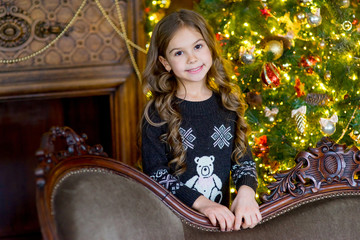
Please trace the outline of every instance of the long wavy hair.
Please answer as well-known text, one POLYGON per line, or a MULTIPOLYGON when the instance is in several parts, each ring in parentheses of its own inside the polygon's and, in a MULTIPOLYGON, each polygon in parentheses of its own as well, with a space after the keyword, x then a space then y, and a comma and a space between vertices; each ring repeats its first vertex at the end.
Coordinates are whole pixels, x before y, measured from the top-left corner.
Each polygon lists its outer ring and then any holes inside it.
POLYGON ((247 106, 243 98, 239 86, 231 81, 232 67, 230 63, 222 57, 219 45, 211 28, 200 14, 190 10, 182 10, 172 13, 158 22, 153 31, 147 56, 147 63, 143 75, 143 89, 147 94, 150 90, 152 95, 145 107, 143 118, 150 124, 157 127, 167 124, 168 131, 160 137, 160 140, 168 144, 171 151, 172 160, 169 161, 169 166, 175 165, 175 175, 179 175, 186 171, 186 152, 183 146, 181 137, 179 130, 182 120, 175 97, 180 83, 176 78, 172 71, 168 72, 166 70, 159 60, 159 56, 165 57, 166 50, 171 39, 178 30, 183 27, 189 27, 201 33, 212 54, 213 63, 207 75, 206 83, 209 89, 219 94, 223 105, 226 109, 236 112, 237 116, 235 139, 235 146, 232 155, 232 160, 237 162, 243 155, 246 151, 248 127, 244 119, 244 114, 247 106), (149 109, 152 105, 161 117, 161 122, 153 122, 149 113, 149 109))

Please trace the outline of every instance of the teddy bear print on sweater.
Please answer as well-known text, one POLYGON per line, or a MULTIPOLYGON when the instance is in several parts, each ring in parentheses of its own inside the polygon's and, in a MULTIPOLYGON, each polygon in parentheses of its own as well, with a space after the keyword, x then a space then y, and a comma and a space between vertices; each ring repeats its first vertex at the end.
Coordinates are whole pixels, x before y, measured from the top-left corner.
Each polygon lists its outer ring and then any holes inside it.
POLYGON ((196 169, 198 175, 194 176, 188 180, 185 184, 188 187, 196 190, 203 195, 209 199, 216 202, 221 202, 222 198, 222 194, 221 190, 222 186, 222 183, 219 177, 215 174, 213 174, 214 168, 213 161, 214 163, 215 157, 213 156, 205 156, 201 157, 196 157, 194 160, 197 165, 196 169))

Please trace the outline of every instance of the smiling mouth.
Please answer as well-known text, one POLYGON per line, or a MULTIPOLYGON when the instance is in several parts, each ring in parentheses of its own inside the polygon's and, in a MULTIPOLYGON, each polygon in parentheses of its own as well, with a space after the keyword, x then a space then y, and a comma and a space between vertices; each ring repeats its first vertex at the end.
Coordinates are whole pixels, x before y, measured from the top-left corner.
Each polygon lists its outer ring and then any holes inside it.
POLYGON ((199 67, 187 70, 186 71, 190 73, 197 73, 201 71, 203 69, 204 65, 203 65, 199 66, 199 67))

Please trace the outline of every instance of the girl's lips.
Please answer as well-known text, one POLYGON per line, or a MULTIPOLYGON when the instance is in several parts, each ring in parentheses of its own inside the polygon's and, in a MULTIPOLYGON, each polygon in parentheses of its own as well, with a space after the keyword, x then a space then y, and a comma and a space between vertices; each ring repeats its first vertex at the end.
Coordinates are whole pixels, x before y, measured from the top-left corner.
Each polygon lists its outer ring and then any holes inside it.
POLYGON ((194 74, 199 72, 203 69, 204 65, 201 66, 196 68, 195 68, 187 70, 187 72, 194 74))

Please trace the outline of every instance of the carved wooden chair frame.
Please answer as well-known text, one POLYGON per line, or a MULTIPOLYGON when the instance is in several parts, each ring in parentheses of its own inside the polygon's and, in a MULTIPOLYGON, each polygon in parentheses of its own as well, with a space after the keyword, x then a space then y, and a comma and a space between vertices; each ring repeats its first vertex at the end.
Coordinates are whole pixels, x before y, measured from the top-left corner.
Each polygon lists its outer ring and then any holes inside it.
MULTIPOLYGON (((55 220, 52 214, 52 192, 58 182, 68 174, 75 171, 108 171, 136 181, 151 191, 185 223, 202 230, 211 231, 219 231, 219 227, 214 227, 205 216, 187 207, 162 186, 143 173, 125 164, 107 157, 100 145, 92 147, 85 144, 86 136, 79 136, 71 129, 67 127, 54 127, 43 136, 40 148, 36 155, 39 161, 39 165, 35 172, 37 178, 36 182, 37 186, 37 209, 44 239, 56 239, 56 233, 55 220), (67 150, 54 152, 54 143, 57 138, 65 138, 67 150)), ((262 223, 300 206, 304 204, 322 199, 346 195, 360 195, 360 182, 357 178, 357 174, 360 170, 360 151, 355 147, 348 148, 344 145, 335 144, 330 138, 323 138, 316 147, 299 153, 295 158, 296 166, 289 170, 275 175, 277 181, 269 185, 270 194, 261 196, 263 202, 260 206, 260 211, 263 217, 262 223)))

